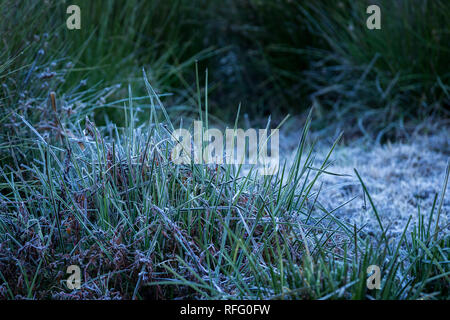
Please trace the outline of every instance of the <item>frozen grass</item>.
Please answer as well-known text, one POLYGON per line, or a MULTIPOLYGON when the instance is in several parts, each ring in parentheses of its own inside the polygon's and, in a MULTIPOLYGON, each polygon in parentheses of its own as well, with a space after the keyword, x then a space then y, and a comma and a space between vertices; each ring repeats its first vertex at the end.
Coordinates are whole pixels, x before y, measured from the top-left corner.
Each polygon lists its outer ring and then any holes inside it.
MULTIPOLYGON (((135 72, 142 65, 149 66, 151 81, 160 89, 174 88, 174 101, 183 102, 170 108, 179 117, 186 109, 184 102, 203 110, 213 110, 183 71, 199 57, 210 56, 203 41, 214 39, 221 48, 224 44, 210 21, 187 0, 168 6, 163 2, 129 2, 119 8, 111 1, 89 3, 90 23, 78 34, 68 34, 62 22, 64 4, 37 1, 26 2, 2 1, 0 8, 3 18, 0 22, 3 49, 0 54, 0 293, 1 299, 133 299, 157 298, 286 299, 447 299, 449 295, 449 239, 447 222, 448 204, 445 194, 448 173, 434 171, 431 205, 428 192, 415 225, 407 221, 401 234, 391 237, 385 203, 379 201, 380 191, 390 194, 364 165, 344 161, 339 145, 334 140, 326 147, 313 148, 308 137, 312 116, 301 122, 289 164, 272 177, 258 177, 253 170, 242 174, 243 168, 223 166, 175 166, 169 159, 171 144, 169 135, 174 127, 153 88, 135 72), (366 209, 357 211, 358 200, 348 203, 327 196, 327 185, 336 186, 329 178, 334 158, 344 171, 355 166, 351 181, 365 196, 366 209), (69 291, 65 286, 66 269, 72 263, 83 269, 82 290, 69 291), (382 272, 382 290, 372 291, 366 289, 367 267, 372 264, 380 265, 382 272), (374 237, 343 213, 348 206, 353 218, 362 215, 368 219, 374 237), (128 87, 111 86, 99 90, 98 80, 112 84, 125 80, 139 87, 137 95, 128 87), (102 126, 95 126, 95 117, 102 121, 102 126), (339 150, 335 158, 329 149, 339 150), (25 27, 16 28, 18 20, 25 27)), ((323 70, 308 75, 315 100, 314 118, 321 117, 327 112, 348 129, 347 117, 360 105, 365 116, 354 126, 367 136, 374 134, 383 142, 385 135, 371 131, 377 122, 370 122, 374 114, 403 131, 405 114, 397 107, 410 92, 414 102, 420 101, 426 112, 441 112, 448 98, 446 49, 432 44, 445 36, 439 27, 434 39, 425 28, 423 41, 435 54, 431 69, 444 72, 438 79, 435 73, 414 72, 418 77, 405 76, 386 73, 382 65, 370 65, 374 55, 360 56, 357 48, 336 48, 337 56, 330 49, 315 51, 314 70, 323 65, 323 70), (371 107, 380 90, 385 93, 388 113, 377 114, 379 106, 371 107), (323 91, 331 82, 343 84, 338 91, 323 91), (425 99, 413 94, 424 90, 425 99)), ((243 52, 246 63, 230 55, 231 64, 243 67, 232 71, 241 82, 231 82, 234 96, 246 91, 263 111, 274 106, 268 101, 287 104, 286 95, 297 102, 300 81, 290 62, 296 61, 304 46, 324 44, 302 42, 306 38, 297 28, 298 11, 314 20, 312 12, 321 13, 320 5, 304 7, 288 1, 291 11, 275 0, 266 7, 257 9, 264 16, 267 12, 272 20, 254 18, 247 23, 229 27, 235 34, 225 39, 252 38, 257 49, 243 52), (257 37, 277 31, 287 34, 275 36, 280 42, 264 51, 266 38, 257 37), (270 25, 283 20, 290 28, 272 29, 270 25), (303 38, 288 42, 284 40, 300 33, 303 38)), ((403 169, 389 159, 388 151, 380 147, 363 160, 369 162, 380 152, 385 175, 403 169)), ((429 168, 444 167, 441 152, 429 153, 437 161, 429 168)), ((217 18, 236 12, 231 4, 223 15, 207 10, 217 18)), ((338 22, 324 15, 319 25, 338 22)), ((209 89, 220 91, 220 81, 216 79, 209 89)), ((253 11, 255 2, 238 2, 253 11)), ((401 36, 413 44, 414 32, 401 36)), ((429 57, 425 54, 416 65, 422 67, 429 57)), ((360 159, 359 152, 348 149, 352 158, 360 159)), ((221 101, 232 101, 227 94, 221 94, 221 101)), ((432 12, 446 14, 445 6, 432 12)), ((407 151, 392 152, 402 158, 407 151)), ((219 73, 218 79, 232 79, 219 73)), ((418 209, 409 214, 415 219, 418 209)))
MULTIPOLYGON (((377 224, 371 213, 357 178, 353 172, 353 168, 357 168, 367 184, 375 203, 386 226, 389 226, 389 234, 400 235, 409 217, 413 217, 412 222, 417 224, 424 209, 432 207, 435 195, 441 191, 450 154, 448 142, 449 132, 445 130, 436 135, 416 137, 408 143, 395 143, 382 146, 372 147, 357 145, 350 147, 337 148, 336 156, 337 160, 332 168, 334 172, 351 175, 346 177, 338 177, 328 176, 324 179, 323 198, 328 208, 332 207, 338 202, 357 196, 358 197, 337 214, 352 223, 356 223, 361 226, 366 225, 366 230, 376 230, 377 224)), ((450 229, 449 222, 450 204, 448 196, 443 202, 440 221, 442 230, 448 233, 450 229)))
MULTIPOLYGON (((131 94, 123 110, 127 125, 121 128, 112 123, 100 128, 87 119, 76 117, 67 122, 66 101, 59 99, 40 102, 43 110, 46 104, 50 110, 38 115, 50 125, 46 135, 15 110, 12 117, 3 118, 3 124, 14 119, 19 125, 12 128, 14 136, 29 134, 23 141, 2 145, 17 161, 2 167, 0 226, 0 293, 2 298, 13 299, 163 298, 240 299, 328 299, 333 298, 374 299, 448 298, 448 234, 439 228, 433 217, 442 216, 445 188, 441 191, 434 206, 423 211, 424 217, 411 234, 406 224, 402 236, 390 242, 375 207, 371 207, 383 233, 375 241, 362 230, 338 218, 336 206, 330 210, 320 204, 320 194, 314 188, 315 184, 328 170, 334 145, 318 166, 313 156, 313 148, 306 145, 311 118, 306 119, 291 169, 284 167, 274 176, 259 177, 253 170, 244 176, 239 175, 240 168, 231 166, 174 165, 170 159, 172 124, 157 96, 145 78, 151 105, 148 122, 136 126, 137 112, 141 107, 131 94), (83 271, 82 289, 72 291, 66 290, 64 282, 66 267, 72 264, 79 265, 83 271), (374 263, 382 269, 382 290, 371 291, 366 288, 366 268, 374 263)), ((369 199, 370 185, 364 185, 360 177, 360 181, 369 199)), ((76 114, 83 114, 82 105, 76 114)))
MULTIPOLYGON (((445 123, 426 123, 427 134, 413 134, 403 142, 391 142, 381 145, 372 140, 350 140, 337 146, 334 152, 332 164, 328 170, 340 175, 324 175, 315 189, 321 188, 321 195, 318 200, 330 210, 338 204, 352 200, 335 213, 350 224, 354 224, 375 235, 379 231, 377 219, 372 213, 368 200, 365 196, 359 180, 353 169, 356 168, 367 184, 373 200, 377 207, 384 224, 388 228, 387 235, 399 237, 411 215, 411 227, 419 221, 424 209, 433 207, 435 195, 441 191, 450 154, 449 131, 445 123)), ((282 130, 283 150, 284 157, 288 157, 295 149, 298 133, 291 126, 290 130, 282 130)), ((450 203, 447 196, 443 203, 440 222, 442 231, 449 232, 448 216, 450 212, 450 203)), ((316 155, 317 159, 322 159, 326 156, 328 147, 323 141, 319 140, 316 155)), ((331 136, 331 129, 326 133, 331 136)), ((324 132, 319 135, 324 139, 324 132)))
POLYGON ((214 36, 206 37, 210 45, 217 39, 231 47, 220 66, 225 70, 217 80, 218 91, 230 91, 230 99, 226 99, 218 106, 232 108, 241 100, 250 114, 273 114, 281 110, 281 119, 287 113, 302 112, 314 104, 316 109, 315 122, 323 127, 338 121, 345 124, 347 134, 352 132, 357 135, 380 134, 381 141, 404 135, 403 128, 418 119, 423 120, 432 115, 439 117, 448 117, 450 72, 449 24, 450 2, 443 0, 428 1, 416 0, 379 0, 375 3, 381 7, 382 29, 374 31, 366 28, 366 9, 373 1, 281 1, 277 0, 259 1, 242 1, 226 0, 227 6, 218 3, 215 7, 219 12, 209 9, 209 25, 214 36), (225 72, 230 69, 234 71, 230 75, 225 72))
MULTIPOLYGON (((149 1, 72 1, 82 7, 83 25, 82 30, 70 31, 65 26, 67 4, 60 1, 24 1, 4 0, 0 5, 0 13, 5 19, 0 20, 1 42, 0 62, 8 61, 8 86, 10 92, 21 89, 14 86, 36 80, 47 90, 62 89, 67 93, 85 79, 89 88, 110 86, 118 83, 131 83, 136 96, 145 95, 145 88, 140 80, 140 68, 145 65, 151 81, 158 90, 175 93, 173 104, 186 107, 196 105, 195 78, 192 71, 195 60, 210 70, 210 113, 230 121, 234 119, 237 105, 242 101, 242 110, 257 120, 272 114, 274 121, 288 113, 303 114, 313 103, 316 108, 315 122, 323 127, 334 121, 346 122, 347 129, 359 135, 382 130, 381 138, 398 135, 402 128, 417 119, 422 120, 429 116, 448 117, 449 91, 449 21, 450 6, 447 0, 424 1, 418 0, 378 0, 382 13, 382 30, 372 32, 365 27, 367 1, 331 1, 227 0, 216 2, 199 0, 149 1), (26 69, 42 75, 56 73, 53 77, 34 78, 31 73, 15 77, 26 69), (15 27, 20 20, 21 29, 15 27), (42 49, 44 54, 36 55, 42 49)), ((122 114, 106 107, 96 114, 97 123, 103 122, 104 112, 118 123, 122 114)), ((118 99, 126 95, 126 88, 113 96, 118 99)))

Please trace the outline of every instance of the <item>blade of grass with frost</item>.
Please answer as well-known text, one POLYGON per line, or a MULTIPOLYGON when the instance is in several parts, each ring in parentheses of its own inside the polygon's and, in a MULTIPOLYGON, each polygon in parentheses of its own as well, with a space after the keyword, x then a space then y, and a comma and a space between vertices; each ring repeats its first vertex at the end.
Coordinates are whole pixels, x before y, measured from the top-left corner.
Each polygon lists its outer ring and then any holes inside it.
POLYGON ((383 298, 383 300, 387 299, 391 293, 391 288, 393 287, 397 270, 400 266, 400 262, 397 261, 398 256, 399 254, 399 250, 401 246, 410 222, 412 218, 412 216, 410 216, 408 220, 401 236, 399 240, 398 239, 398 244, 396 248, 392 257, 390 257, 390 263, 387 268, 388 270, 387 279, 385 283, 384 284, 381 294, 383 298))
POLYGON ((358 178, 362 186, 364 191, 368 198, 375 215, 378 223, 382 232, 382 233, 381 237, 385 239, 386 245, 388 242, 388 238, 387 240, 386 234, 379 215, 377 210, 369 193, 357 170, 355 168, 354 171, 358 178))
MULTIPOLYGON (((144 81, 148 92, 150 97, 155 97, 164 115, 165 119, 167 123, 170 127, 170 131, 169 133, 174 131, 175 130, 173 125, 167 112, 159 97, 156 93, 153 88, 150 84, 146 74, 144 69, 143 71, 144 81)), ((152 102, 152 106, 153 104, 153 100, 151 100, 152 102)), ((154 111, 154 106, 153 109, 154 111)))
MULTIPOLYGON (((320 169, 317 173, 313 179, 309 184, 304 194, 303 200, 301 202, 299 207, 303 207, 303 205, 317 180, 323 170, 327 165, 327 162, 331 155, 337 144, 340 140, 343 134, 344 133, 340 133, 338 137, 336 139, 321 165, 320 169)), ((307 169, 308 165, 306 165, 307 169)))
POLYGON ((434 241, 436 241, 438 233, 439 227, 439 221, 441 213, 442 206, 444 201, 446 191, 449 177, 450 171, 450 163, 447 163, 446 172, 444 181, 441 193, 441 198, 439 204, 436 221, 435 230, 434 241))

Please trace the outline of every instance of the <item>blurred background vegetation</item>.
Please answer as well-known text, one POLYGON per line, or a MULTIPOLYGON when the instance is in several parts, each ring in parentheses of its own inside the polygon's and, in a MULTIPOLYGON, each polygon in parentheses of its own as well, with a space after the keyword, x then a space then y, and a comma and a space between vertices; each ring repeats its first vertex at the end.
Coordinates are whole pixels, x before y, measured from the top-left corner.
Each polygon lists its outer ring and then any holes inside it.
POLYGON ((446 0, 310 1, 276 0, 234 0, 212 1, 197 0, 149 1, 126 0, 79 1, 1 0, 0 5, 0 73, 2 110, 6 110, 28 99, 47 99, 49 91, 56 91, 59 96, 84 91, 83 95, 96 111, 96 120, 101 123, 106 115, 119 124, 123 114, 106 102, 127 96, 129 83, 135 96, 146 95, 141 73, 144 67, 152 84, 161 93, 171 93, 163 98, 170 109, 180 115, 188 115, 197 108, 197 80, 204 91, 205 70, 208 69, 208 86, 209 112, 226 123, 234 119, 239 103, 250 121, 263 121, 269 114, 278 122, 288 113, 300 116, 313 105, 317 128, 342 123, 350 134, 367 135, 381 139, 399 135, 431 116, 440 119, 448 119, 450 46, 449 27, 450 2, 446 0), (381 8, 382 30, 366 29, 366 6, 377 3, 381 8), (67 8, 72 3, 81 7, 82 30, 68 30, 65 25, 67 8), (96 90, 105 89, 110 90, 101 96, 95 96, 96 90), (199 76, 196 80, 196 62, 199 76))

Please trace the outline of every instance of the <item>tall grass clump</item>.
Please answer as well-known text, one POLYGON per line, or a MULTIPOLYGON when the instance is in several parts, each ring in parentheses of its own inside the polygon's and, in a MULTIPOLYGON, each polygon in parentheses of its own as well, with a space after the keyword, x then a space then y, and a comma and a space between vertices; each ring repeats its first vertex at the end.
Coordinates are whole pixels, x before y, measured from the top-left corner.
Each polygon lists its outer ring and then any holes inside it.
MULTIPOLYGON (((0 3, 0 13, 2 17, 0 24, 0 76, 2 81, 1 98, 8 109, 12 99, 23 100, 45 98, 49 91, 62 92, 67 95, 74 90, 111 87, 108 99, 123 96, 128 90, 115 87, 122 82, 130 83, 139 96, 145 94, 145 88, 140 80, 140 69, 143 65, 148 69, 151 81, 162 91, 176 93, 174 104, 181 104, 190 98, 192 94, 188 77, 195 61, 204 59, 213 54, 213 48, 197 45, 198 29, 192 26, 192 6, 189 1, 179 0, 169 2, 165 1, 72 1, 21 1, 5 0, 0 3), (80 5, 81 13, 81 30, 69 30, 66 26, 66 19, 70 16, 65 12, 70 4, 80 5)), ((106 106, 98 113, 97 120, 103 123, 105 114, 119 122, 123 115, 114 108, 106 106)), ((97 102, 97 109, 106 104, 103 99, 97 102)))
POLYGON ((333 117, 339 120, 346 120, 352 113, 357 116, 353 120, 363 134, 380 133, 373 138, 382 139, 385 133, 396 133, 402 135, 414 125, 430 116, 440 118, 448 116, 446 109, 449 103, 448 85, 450 78, 448 66, 450 62, 449 27, 447 16, 450 11, 450 4, 446 1, 377 1, 382 13, 382 30, 370 30, 364 26, 368 15, 364 12, 369 2, 338 2, 331 11, 325 3, 308 3, 301 9, 312 29, 314 35, 324 40, 328 46, 327 50, 312 49, 311 54, 317 57, 313 61, 316 70, 307 71, 307 79, 314 91, 311 95, 313 101, 316 105, 333 110, 333 117))
POLYGON ((68 3, 64 1, 19 1, 5 0, 0 3, 0 83, 0 134, 2 138, 0 152, 0 162, 6 164, 27 162, 29 142, 36 137, 29 127, 23 125, 18 116, 22 116, 44 136, 60 130, 51 112, 49 93, 54 92, 64 103, 60 114, 62 122, 71 122, 75 117, 82 119, 85 114, 94 111, 97 122, 104 124, 109 118, 122 125, 123 115, 118 106, 111 102, 127 93, 127 89, 120 86, 123 81, 129 82, 139 95, 144 95, 146 91, 139 78, 140 67, 145 66, 151 80, 159 89, 173 93, 167 99, 174 97, 173 104, 178 104, 177 113, 190 112, 183 102, 189 100, 192 92, 183 72, 197 60, 213 53, 211 48, 198 49, 192 45, 196 32, 189 28, 191 17, 187 1, 154 1, 148 2, 132 1, 120 2, 111 0, 99 2, 95 1, 76 1, 72 3, 81 6, 81 30, 68 30, 66 24, 68 3), (15 148, 12 153, 7 146, 15 148))
POLYGON ((381 141, 387 137, 406 136, 416 124, 431 116, 438 120, 449 116, 446 108, 449 103, 449 25, 447 17, 450 12, 449 1, 409 1, 403 0, 387 1, 285 1, 281 0, 259 1, 238 1, 228 0, 226 6, 216 5, 204 12, 213 35, 206 38, 208 44, 215 43, 226 45, 229 50, 211 63, 221 76, 212 95, 219 99, 231 90, 229 101, 245 101, 245 111, 251 114, 267 115, 274 110, 300 114, 312 104, 316 107, 316 123, 322 127, 331 123, 344 123, 353 130, 347 134, 363 135, 381 141), (381 10, 381 30, 369 30, 366 26, 366 8, 373 3, 379 5, 381 10))
POLYGON ((446 1, 381 1, 362 1, 308 1, 304 2, 286 1, 243 1, 231 6, 236 27, 233 31, 240 46, 236 52, 242 52, 243 75, 252 89, 252 94, 263 99, 258 110, 266 110, 275 104, 278 109, 291 112, 303 110, 313 103, 316 107, 316 117, 323 123, 335 122, 353 124, 355 134, 364 135, 380 140, 393 135, 404 136, 416 124, 431 116, 441 119, 448 116, 446 109, 449 103, 449 78, 450 48, 449 25, 447 17, 450 12, 450 4, 446 1), (372 3, 380 6, 382 23, 381 30, 369 30, 366 26, 366 8, 372 3), (258 87, 250 82, 254 79, 260 79, 258 87), (255 77, 247 76, 257 73, 255 77))
MULTIPOLYGON (((8 89, 31 82, 53 89, 64 88, 65 94, 85 80, 89 87, 112 86, 123 81, 131 83, 137 97, 146 94, 140 78, 140 67, 145 66, 149 72, 149 78, 157 89, 174 94, 166 99, 181 109, 192 111, 188 106, 196 104, 195 79, 190 71, 196 60, 210 71, 210 113, 232 122, 238 104, 242 101, 242 111, 258 119, 277 111, 273 116, 276 121, 288 112, 300 114, 314 104, 316 109, 314 127, 327 125, 332 122, 351 124, 352 134, 363 135, 382 141, 387 137, 408 135, 414 125, 430 116, 437 119, 447 117, 449 72, 449 26, 447 17, 450 12, 449 2, 442 0, 431 1, 381 0, 376 2, 381 8, 382 30, 368 30, 366 26, 366 8, 373 2, 361 1, 311 1, 303 2, 279 0, 258 1, 254 0, 213 2, 176 0, 172 1, 73 1, 82 9, 82 29, 69 31, 65 25, 67 2, 52 1, 20 1, 5 0, 0 5, 3 18, 0 24, 3 50, 0 54, 3 68, 8 67, 8 89), (18 20, 23 28, 14 28, 18 20)), ((104 124, 103 114, 120 121, 121 113, 114 108, 106 108, 96 116, 98 122, 104 124)), ((111 94, 109 98, 118 98, 127 93, 126 87, 111 94)))
MULTIPOLYGON (((323 162, 318 164, 314 158, 314 146, 306 142, 312 118, 306 120, 292 167, 283 166, 274 176, 261 176, 253 169, 244 174, 241 167, 222 165, 175 165, 171 160, 173 124, 148 80, 144 77, 151 106, 146 123, 137 124, 138 111, 142 107, 133 97, 129 86, 129 98, 123 108, 125 124, 122 128, 111 122, 100 128, 92 121, 92 110, 65 122, 66 101, 51 93, 49 116, 55 124, 47 135, 21 115, 15 114, 20 126, 27 127, 34 136, 27 142, 27 161, 1 166, 0 253, 0 294, 3 299, 91 299, 199 298, 204 299, 323 299, 338 298, 368 299, 448 298, 448 234, 443 234, 433 216, 439 216, 446 186, 429 214, 413 232, 406 226, 402 237, 394 241, 387 239, 381 220, 378 238, 373 238, 363 230, 339 220, 333 212, 320 205, 320 193, 313 188, 323 174, 329 174, 330 157, 336 142, 323 162), (68 290, 65 285, 65 270, 70 265, 79 265, 82 270, 82 285, 80 290, 68 290), (367 266, 376 264, 383 270, 381 290, 369 291, 366 286, 367 266)), ((369 194, 362 178, 358 176, 368 198, 369 194)), ((14 153, 14 146, 3 147, 14 153)), ((203 118, 209 115, 200 110, 203 118)))

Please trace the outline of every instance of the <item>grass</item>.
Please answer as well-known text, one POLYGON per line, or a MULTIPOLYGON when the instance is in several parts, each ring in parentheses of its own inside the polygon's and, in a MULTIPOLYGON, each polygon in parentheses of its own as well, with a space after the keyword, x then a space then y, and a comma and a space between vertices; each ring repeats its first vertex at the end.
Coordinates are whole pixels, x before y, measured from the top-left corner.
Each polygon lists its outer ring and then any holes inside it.
POLYGON ((378 120, 367 123, 360 115, 401 124, 413 111, 419 101, 436 114, 446 114, 441 107, 448 102, 448 85, 445 22, 434 18, 448 12, 445 2, 436 1, 427 8, 411 6, 400 14, 416 16, 424 10, 433 10, 424 20, 443 39, 435 46, 432 29, 419 25, 416 33, 407 28, 409 19, 396 19, 389 36, 405 39, 405 44, 383 48, 384 33, 348 33, 342 26, 360 8, 344 1, 344 8, 325 11, 322 2, 303 4, 270 0, 264 6, 258 1, 229 2, 227 8, 210 4, 204 9, 194 9, 191 2, 179 0, 173 3, 127 1, 121 8, 115 1, 80 3, 85 14, 79 34, 64 29, 64 3, 3 1, 0 5, 1 19, 0 94, 0 299, 163 299, 184 298, 207 299, 449 299, 449 236, 440 220, 450 170, 432 208, 418 209, 419 225, 406 226, 401 238, 389 238, 363 177, 356 172, 380 228, 371 232, 341 221, 335 214, 342 204, 329 211, 321 205, 318 186, 321 176, 328 173, 335 141, 323 163, 318 163, 307 133, 330 110, 336 122, 354 121, 361 132, 377 135, 378 120), (260 176, 254 168, 247 171, 238 166, 175 165, 170 159, 171 133, 183 115, 211 120, 215 114, 240 120, 233 107, 242 93, 242 99, 256 98, 242 111, 258 118, 279 103, 281 111, 302 111, 313 102, 314 106, 305 121, 293 164, 282 166, 275 176, 260 176), (70 291, 65 284, 67 266, 74 264, 82 268, 82 289, 70 291), (367 267, 378 264, 382 272, 381 290, 367 290, 367 267), (415 39, 419 36, 427 50, 411 67, 406 52, 417 49, 415 39), (208 86, 200 88, 198 71, 210 67, 208 86), (22 21, 25 28, 15 28, 13 21, 22 21), (299 25, 308 36, 300 36, 296 29, 299 25), (198 58, 196 77, 191 70, 198 58), (141 77, 142 65, 149 71, 141 77), (380 102, 378 83, 384 96, 380 102), (293 102, 307 97, 299 106, 293 102), (274 28, 282 20, 284 28, 274 28), (161 100, 170 103, 166 110, 161 100), (329 86, 338 82, 339 88, 329 86))
POLYGON ((228 22, 231 26, 225 34, 233 46, 232 52, 239 63, 239 68, 234 68, 237 80, 223 88, 240 88, 237 99, 251 102, 256 105, 248 106, 250 114, 257 113, 269 114, 274 108, 283 112, 301 112, 313 105, 316 110, 314 128, 328 126, 335 121, 347 123, 352 129, 347 135, 362 135, 382 142, 387 138, 403 137, 419 122, 431 116, 437 119, 449 116, 445 109, 449 102, 449 28, 447 16, 450 10, 448 1, 376 1, 381 8, 382 29, 375 31, 366 29, 366 7, 374 2, 362 1, 303 1, 229 1, 229 11, 220 6, 222 15, 213 26, 218 34, 228 22))
MULTIPOLYGON (((67 95, 71 92, 112 87, 113 91, 108 95, 111 100, 125 96, 128 90, 117 86, 126 83, 132 85, 138 95, 145 95, 145 90, 140 75, 141 68, 145 66, 152 82, 160 91, 175 93, 176 98, 172 103, 184 106, 192 91, 186 78, 192 71, 195 61, 205 59, 214 54, 213 48, 195 46, 196 32, 190 27, 191 21, 189 2, 182 0, 168 2, 164 1, 128 1, 121 3, 111 0, 105 2, 77 1, 71 2, 81 7, 82 28, 76 31, 67 29, 66 24, 67 15, 66 11, 68 4, 60 1, 41 1, 19 2, 7 0, 0 3, 0 13, 7 18, 0 21, 1 39, 0 60, 2 64, 2 95, 8 100, 6 104, 17 103, 21 95, 24 101, 28 98, 46 98, 49 90, 63 92, 67 95), (24 27, 19 30, 14 26, 18 20, 24 27)), ((122 114, 105 105, 105 101, 101 100, 97 102, 96 121, 103 123, 105 114, 120 123, 122 114)))
POLYGON ((412 126, 433 115, 437 118, 446 116, 445 105, 449 104, 448 87, 449 72, 447 67, 449 61, 448 26, 444 15, 450 10, 447 2, 443 1, 428 2, 380 1, 383 23, 381 32, 374 32, 358 26, 366 21, 365 8, 368 3, 361 2, 342 5, 335 10, 334 14, 326 15, 322 4, 308 6, 311 10, 303 9, 307 18, 314 26, 314 33, 328 44, 330 49, 325 51, 313 49, 311 53, 317 57, 316 62, 320 72, 308 71, 309 79, 315 89, 311 96, 315 104, 325 109, 331 108, 336 111, 335 116, 337 120, 351 119, 365 136, 370 135, 379 141, 393 135, 401 136, 412 126))
MULTIPOLYGON (((55 91, 59 87, 66 93, 85 79, 88 87, 103 87, 130 82, 137 96, 145 95, 145 88, 140 80, 140 70, 144 65, 148 71, 150 80, 159 91, 174 93, 167 101, 192 114, 196 99, 195 77, 192 71, 196 59, 202 70, 208 67, 210 75, 209 97, 211 114, 233 122, 238 104, 242 102, 242 111, 258 118, 271 114, 279 122, 287 112, 301 115, 314 103, 316 112, 313 124, 314 128, 327 126, 335 119, 352 127, 351 134, 362 135, 383 141, 387 138, 405 136, 417 123, 431 116, 437 119, 448 116, 446 109, 449 103, 449 52, 448 15, 450 7, 447 1, 378 1, 382 12, 382 30, 372 31, 365 27, 367 2, 341 1, 331 4, 326 1, 304 2, 273 0, 268 1, 248 0, 242 1, 228 0, 224 3, 177 0, 170 3, 163 1, 107 1, 103 3, 75 1, 82 9, 83 27, 78 32, 65 29, 66 3, 33 1, 25 4, 7 0, 1 4, 2 15, 10 19, 2 19, 2 61, 9 61, 9 77, 16 78, 16 72, 35 65, 37 74, 47 71, 56 73, 53 78, 36 80, 55 91), (21 20, 26 28, 16 29, 13 22, 21 20), (44 55, 37 55, 40 49, 44 50, 44 55)), ((119 122, 121 118, 120 112, 106 108, 96 115, 97 122, 104 124, 103 113, 119 122)), ((117 99, 126 95, 128 91, 124 88, 111 95, 117 99)))
MULTIPOLYGON (((2 169, 0 231, 1 242, 0 261, 1 292, 4 299, 25 298, 35 299, 58 298, 137 298, 266 299, 328 299, 332 298, 373 299, 427 299, 448 297, 448 235, 441 233, 433 216, 439 216, 446 186, 442 190, 439 201, 410 233, 407 225, 401 239, 387 239, 380 220, 381 237, 374 239, 354 226, 347 225, 321 206, 312 188, 330 164, 328 156, 317 169, 314 164, 313 147, 306 144, 311 118, 306 121, 294 162, 289 170, 285 165, 275 176, 258 176, 256 169, 240 176, 241 168, 233 166, 175 165, 170 160, 172 122, 169 118, 159 119, 164 108, 146 79, 151 106, 149 121, 137 127, 136 122, 139 107, 131 94, 123 109, 126 126, 118 127, 112 122, 101 128, 86 118, 84 122, 79 118, 65 123, 61 99, 50 100, 50 113, 54 119, 51 135, 44 137, 20 114, 14 115, 34 136, 27 147, 29 161, 15 167, 6 166, 2 169), (72 264, 79 265, 83 271, 82 289, 71 292, 64 287, 65 269, 72 264), (366 286, 366 268, 374 264, 380 266, 383 280, 381 290, 369 291, 366 286)), ((375 213, 378 214, 362 178, 358 176, 375 213)), ((13 155, 17 144, 8 148, 13 155)))

